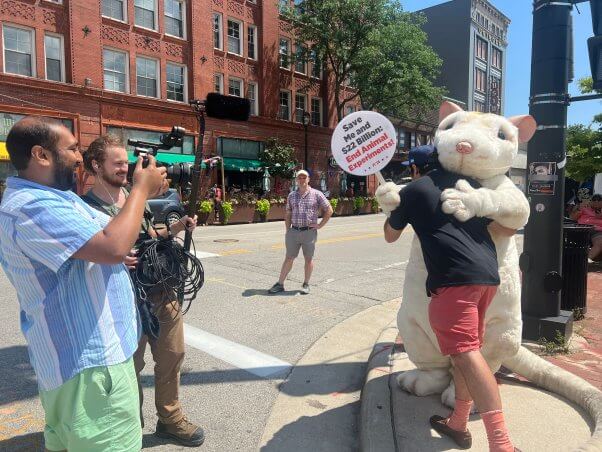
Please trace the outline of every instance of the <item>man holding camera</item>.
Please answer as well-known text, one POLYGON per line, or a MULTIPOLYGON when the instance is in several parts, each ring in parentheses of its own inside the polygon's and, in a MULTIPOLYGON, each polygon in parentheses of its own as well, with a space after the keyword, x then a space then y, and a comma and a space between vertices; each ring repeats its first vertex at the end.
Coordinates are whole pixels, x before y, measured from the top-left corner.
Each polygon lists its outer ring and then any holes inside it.
POLYGON ((72 190, 76 169, 83 163, 77 140, 65 126, 56 120, 39 117, 25 117, 11 128, 6 143, 11 162, 18 171, 18 176, 9 178, 0 209, 0 263, 17 292, 20 308, 21 329, 27 341, 30 360, 37 377, 41 402, 45 412, 44 447, 49 451, 65 450, 99 452, 108 450, 139 451, 142 445, 135 371, 132 357, 138 344, 138 326, 134 295, 124 262, 137 237, 146 199, 163 193, 167 188, 165 169, 156 167, 154 158, 145 169, 140 158, 133 174, 133 189, 118 215, 112 220, 88 206, 72 190))
MULTIPOLYGON (((158 288, 148 294, 153 310, 159 321, 160 326, 158 338, 154 339, 144 335, 134 356, 136 373, 140 382, 140 373, 144 367, 144 353, 149 342, 155 365, 155 402, 158 418, 156 429, 156 435, 163 438, 173 439, 186 446, 200 446, 204 440, 204 433, 202 428, 188 421, 182 412, 182 408, 178 396, 179 390, 180 370, 184 357, 185 350, 184 343, 183 320, 179 305, 173 292, 158 288)), ((118 215, 130 196, 127 191, 128 157, 124 145, 117 137, 106 135, 95 139, 84 154, 83 159, 85 170, 95 177, 94 186, 82 197, 89 205, 112 216, 118 215)), ((169 232, 167 228, 158 230, 153 229, 152 215, 147 207, 145 215, 140 226, 140 239, 163 237, 168 237, 169 232)), ((196 218, 185 216, 170 227, 171 234, 177 234, 186 229, 192 232, 196 225, 196 218)), ((143 393, 139 383, 140 405, 142 405, 143 393)), ((143 424, 142 412, 139 418, 143 424)))

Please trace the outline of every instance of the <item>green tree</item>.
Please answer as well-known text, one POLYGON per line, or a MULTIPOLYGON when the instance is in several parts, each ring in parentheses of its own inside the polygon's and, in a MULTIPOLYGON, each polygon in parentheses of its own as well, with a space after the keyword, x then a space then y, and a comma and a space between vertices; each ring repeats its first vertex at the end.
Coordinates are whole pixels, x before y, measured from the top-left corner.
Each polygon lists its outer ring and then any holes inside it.
POLYGON ((276 138, 271 138, 266 141, 264 149, 259 155, 259 159, 264 167, 268 167, 268 171, 272 176, 276 176, 287 179, 291 179, 294 174, 294 169, 297 165, 297 161, 295 159, 295 151, 293 146, 279 142, 276 138))
MULTIPOLYGON (((578 181, 583 181, 598 173, 602 173, 602 114, 597 114, 593 119, 591 124, 587 126, 581 124, 569 126, 567 130, 567 175, 572 178, 578 181), (597 128, 593 127, 594 124, 598 124, 597 128)), ((581 92, 585 94, 594 92, 593 85, 593 81, 591 77, 587 77, 579 80, 578 82, 581 92)))
POLYGON ((311 44, 311 50, 326 67, 334 87, 334 98, 338 120, 343 118, 345 104, 359 97, 365 107, 378 110, 390 115, 404 117, 410 109, 434 107, 440 99, 441 90, 432 86, 442 61, 426 43, 426 34, 420 29, 421 17, 403 12, 401 5, 395 0, 305 0, 283 13, 290 21, 296 41, 311 44), (356 89, 347 91, 343 88, 348 82, 356 89))

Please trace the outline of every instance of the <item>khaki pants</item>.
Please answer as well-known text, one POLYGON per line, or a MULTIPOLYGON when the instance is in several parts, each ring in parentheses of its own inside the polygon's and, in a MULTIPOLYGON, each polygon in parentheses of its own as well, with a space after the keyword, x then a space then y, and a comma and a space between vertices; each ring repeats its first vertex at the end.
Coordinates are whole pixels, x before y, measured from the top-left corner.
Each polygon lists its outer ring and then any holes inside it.
POLYGON ((151 350, 155 364, 154 370, 155 382, 155 404, 159 420, 164 424, 171 424, 179 422, 183 416, 179 396, 180 370, 185 354, 183 321, 182 314, 178 311, 179 305, 176 300, 166 304, 164 300, 175 300, 174 294, 166 294, 162 291, 149 295, 152 302, 153 310, 159 319, 160 325, 159 339, 150 341, 145 334, 141 339, 138 348, 134 355, 135 368, 138 379, 141 408, 143 400, 143 393, 140 381, 140 373, 145 365, 144 356, 147 343, 150 343, 151 350))

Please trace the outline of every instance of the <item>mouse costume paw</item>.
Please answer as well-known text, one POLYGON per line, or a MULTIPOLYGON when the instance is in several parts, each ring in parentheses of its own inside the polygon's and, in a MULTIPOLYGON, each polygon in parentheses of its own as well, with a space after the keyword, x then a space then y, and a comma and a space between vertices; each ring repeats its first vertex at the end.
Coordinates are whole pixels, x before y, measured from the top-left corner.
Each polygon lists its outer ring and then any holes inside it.
POLYGON ((459 180, 454 188, 444 190, 441 195, 442 209, 445 213, 453 215, 458 220, 462 222, 467 221, 475 216, 480 216, 479 214, 482 202, 481 196, 478 190, 473 188, 466 180, 459 180))
POLYGON ((387 182, 386 184, 380 185, 376 191, 375 196, 380 207, 384 213, 389 217, 390 213, 398 207, 400 203, 400 199, 399 192, 401 187, 392 182, 387 182))

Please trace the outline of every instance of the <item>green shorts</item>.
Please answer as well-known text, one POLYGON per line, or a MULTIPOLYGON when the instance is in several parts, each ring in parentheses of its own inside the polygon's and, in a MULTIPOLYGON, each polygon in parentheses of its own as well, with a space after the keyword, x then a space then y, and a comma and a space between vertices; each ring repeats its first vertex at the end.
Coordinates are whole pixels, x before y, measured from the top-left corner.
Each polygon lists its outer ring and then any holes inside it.
POLYGON ((40 392, 41 403, 45 411, 45 426, 44 435, 46 448, 51 451, 67 450, 71 452, 122 451, 132 452, 141 450, 142 440, 139 394, 133 361, 131 358, 120 364, 86 369, 54 390, 40 392))

